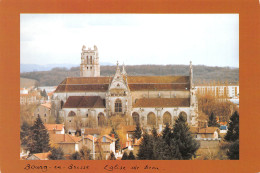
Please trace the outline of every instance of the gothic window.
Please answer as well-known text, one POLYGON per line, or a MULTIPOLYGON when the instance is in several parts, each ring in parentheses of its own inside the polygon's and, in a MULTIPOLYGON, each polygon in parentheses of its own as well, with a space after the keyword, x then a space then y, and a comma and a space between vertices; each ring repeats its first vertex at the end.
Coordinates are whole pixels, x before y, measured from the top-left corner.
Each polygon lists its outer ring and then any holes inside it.
POLYGON ((115 112, 122 112, 122 103, 120 99, 117 99, 115 102, 115 112))
POLYGON ((90 64, 92 64, 92 56, 90 56, 90 64))
POLYGON ((88 70, 88 67, 87 68, 88 70))
POLYGON ((92 69, 92 67, 89 68, 92 69))
POLYGON ((132 115, 133 121, 134 119, 134 124, 138 124, 139 122, 139 114, 136 112, 135 111, 132 115))
POLYGON ((120 84, 117 84, 117 87, 120 87, 120 84))
POLYGON ((156 125, 156 117, 154 113, 152 112, 150 112, 147 116, 147 125, 151 125, 152 126, 156 125))
POLYGON ((69 117, 77 115, 76 114, 76 113, 72 111, 70 111, 68 115, 69 117))
POLYGON ((102 127, 103 126, 105 125, 106 120, 104 114, 100 112, 98 115, 98 126, 102 127))
POLYGON ((88 56, 87 55, 87 65, 89 62, 88 56))
POLYGON ((165 112, 163 115, 163 124, 167 125, 166 124, 172 125, 171 124, 171 120, 172 122, 171 115, 169 112, 165 112))
POLYGON ((86 117, 88 117, 88 114, 86 114, 86 117))
POLYGON ((183 112, 180 112, 179 116, 182 115, 187 122, 187 114, 186 113, 182 111, 183 112))

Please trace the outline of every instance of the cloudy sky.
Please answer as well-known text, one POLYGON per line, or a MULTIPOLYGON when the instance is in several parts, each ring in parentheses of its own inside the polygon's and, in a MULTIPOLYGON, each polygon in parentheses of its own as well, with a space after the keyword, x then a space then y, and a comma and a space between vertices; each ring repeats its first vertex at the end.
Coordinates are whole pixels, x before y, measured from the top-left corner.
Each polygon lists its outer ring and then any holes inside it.
POLYGON ((115 64, 118 59, 120 64, 124 62, 126 65, 145 64, 189 64, 190 59, 196 65, 201 64, 211 66, 222 66, 239 67, 239 14, 21 14, 20 32, 21 60, 21 64, 38 64, 42 65, 51 64, 80 64, 81 49, 83 45, 93 48, 94 44, 98 47, 100 60, 102 62, 107 62, 115 64))

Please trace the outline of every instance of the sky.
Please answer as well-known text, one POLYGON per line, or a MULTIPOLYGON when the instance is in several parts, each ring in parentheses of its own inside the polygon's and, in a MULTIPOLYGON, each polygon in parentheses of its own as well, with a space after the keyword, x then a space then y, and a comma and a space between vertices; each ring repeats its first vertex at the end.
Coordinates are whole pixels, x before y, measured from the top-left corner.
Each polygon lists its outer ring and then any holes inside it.
POLYGON ((152 64, 164 65, 171 64, 189 64, 190 60, 195 65, 219 66, 224 67, 239 67, 239 14, 20 14, 20 60, 21 64, 37 64, 41 65, 52 64, 80 64, 82 46, 90 47, 97 46, 99 53, 99 58, 100 62, 108 62, 114 64, 119 60, 119 64, 131 65, 152 64))

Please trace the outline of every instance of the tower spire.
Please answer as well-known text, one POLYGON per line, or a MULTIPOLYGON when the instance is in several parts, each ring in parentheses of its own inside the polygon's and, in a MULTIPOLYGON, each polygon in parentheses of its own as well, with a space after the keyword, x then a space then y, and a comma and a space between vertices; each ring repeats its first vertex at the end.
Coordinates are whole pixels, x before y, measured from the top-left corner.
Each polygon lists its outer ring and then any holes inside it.
POLYGON ((127 74, 125 70, 125 66, 123 62, 122 69, 122 74, 126 76, 127 74))

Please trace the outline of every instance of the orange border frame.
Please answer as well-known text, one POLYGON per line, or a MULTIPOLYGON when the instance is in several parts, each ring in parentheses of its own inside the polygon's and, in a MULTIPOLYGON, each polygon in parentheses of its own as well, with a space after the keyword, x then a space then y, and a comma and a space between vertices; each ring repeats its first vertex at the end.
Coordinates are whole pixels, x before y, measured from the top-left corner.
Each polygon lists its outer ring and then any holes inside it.
MULTIPOLYGON (((138 171, 132 171, 128 169, 127 172, 230 172, 260 172, 260 138, 258 107, 258 98, 260 98, 260 93, 257 87, 260 83, 259 76, 260 69, 257 65, 260 61, 259 57, 260 53, 260 5, 258 0, 194 0, 190 1, 186 0, 152 0, 149 2, 145 0, 126 0, 122 1, 118 0, 88 0, 47 0, 43 1, 37 0, 0 0, 0 59, 0 116, 0 169, 3 173, 42 172, 41 170, 34 170, 28 171, 24 170, 25 164, 47 165, 52 167, 56 165, 67 166, 70 164, 81 165, 90 165, 90 170, 73 170, 63 169, 62 172, 101 172, 105 172, 104 167, 107 163, 113 165, 118 164, 124 166, 137 165, 142 168, 147 164, 151 166, 159 167, 160 171, 146 171, 142 169, 138 171), (19 156, 19 92, 20 38, 20 13, 239 13, 239 27, 240 33, 239 37, 240 69, 240 116, 240 161, 137 161, 20 161, 19 156)), ((59 170, 50 169, 46 172, 61 172, 59 170)), ((112 172, 126 172, 126 171, 115 170, 112 172)))

